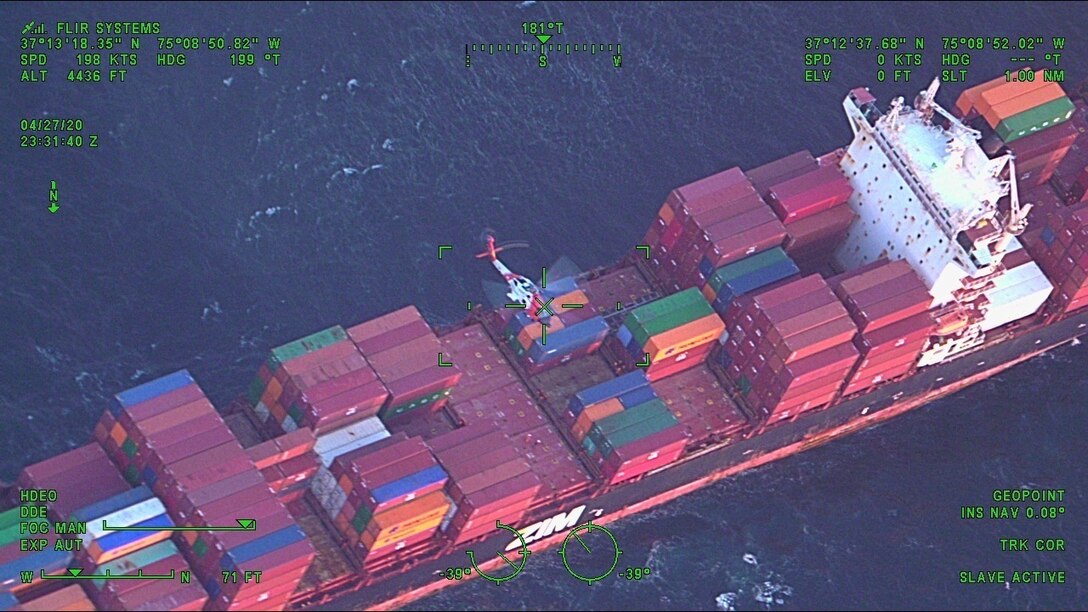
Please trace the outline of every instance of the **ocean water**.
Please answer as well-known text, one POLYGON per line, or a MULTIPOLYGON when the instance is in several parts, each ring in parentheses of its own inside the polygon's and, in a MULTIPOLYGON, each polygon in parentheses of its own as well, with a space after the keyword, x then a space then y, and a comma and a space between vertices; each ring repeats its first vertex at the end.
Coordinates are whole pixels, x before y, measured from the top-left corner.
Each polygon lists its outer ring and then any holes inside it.
MULTIPOLYGON (((321 4, 228 5, 211 13, 198 5, 16 4, 5 9, 0 72, 13 80, 0 90, 0 116, 9 145, 0 149, 0 197, 6 204, 0 239, 5 266, 0 276, 0 477, 12 478, 21 466, 84 443, 111 394, 157 375, 188 367, 216 403, 223 406, 244 389, 266 349, 328 325, 354 323, 413 302, 435 323, 456 321, 492 271, 472 257, 482 227, 494 228, 501 238, 530 240, 533 249, 511 253, 510 264, 531 271, 565 253, 584 267, 612 262, 640 238, 668 189, 729 166, 751 167, 805 148, 820 154, 850 141, 840 102, 849 88, 867 84, 878 98, 913 97, 939 69, 941 36, 1065 36, 1071 46, 1061 60, 1071 82, 1084 77, 1088 24, 1077 4, 927 4, 655 5, 510 3, 331 6, 321 4), (184 69, 138 66, 126 83, 67 83, 60 60, 45 84, 16 84, 18 29, 29 20, 158 20, 169 35, 281 36, 284 42, 280 66, 232 67, 224 55, 194 53, 184 69), (906 83, 876 82, 875 51, 835 53, 830 83, 803 83, 805 36, 926 37, 925 61, 906 83), (554 57, 546 70, 529 57, 476 57, 464 67, 465 43, 522 41, 521 22, 563 21, 560 40, 623 44, 623 68, 614 69, 610 57, 554 57), (20 117, 80 117, 101 140, 98 150, 17 149, 20 117), (62 208, 56 216, 45 211, 49 181, 57 180, 62 208), (438 244, 453 244, 452 256, 437 260, 438 244)), ((1085 506, 1086 348, 1069 347, 879 428, 725 482, 614 526, 627 558, 652 566, 651 579, 586 586, 568 577, 556 555, 541 553, 518 580, 501 587, 475 580, 418 604, 423 609, 702 609, 1015 608, 1085 608, 1085 530, 1077 518, 1085 506), (1021 485, 1067 489, 1069 513, 1048 524, 961 521, 959 506, 986 503, 987 490, 1021 485), (1066 585, 960 586, 959 570, 1066 569, 1066 585), (1066 553, 1002 553, 998 537, 1066 537, 1066 553)), ((1004 53, 974 53, 969 81, 992 78, 1004 68, 1004 53)), ((937 99, 949 106, 963 84, 947 84, 937 99)))

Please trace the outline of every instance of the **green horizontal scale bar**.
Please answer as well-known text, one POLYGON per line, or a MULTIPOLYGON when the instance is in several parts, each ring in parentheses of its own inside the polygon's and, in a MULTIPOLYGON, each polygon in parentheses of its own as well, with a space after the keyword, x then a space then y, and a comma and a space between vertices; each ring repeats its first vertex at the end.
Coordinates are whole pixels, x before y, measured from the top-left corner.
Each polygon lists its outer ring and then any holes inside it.
POLYGON ((133 575, 112 575, 108 568, 104 575, 86 574, 81 573, 84 570, 77 568, 70 568, 65 574, 53 575, 46 575, 44 570, 40 570, 40 579, 47 579, 77 580, 82 579, 100 579, 123 580, 129 579, 158 580, 174 580, 176 577, 175 570, 171 570, 169 574, 144 574, 142 569, 138 570, 137 574, 133 575))
POLYGON ((525 304, 517 303, 513 303, 509 304, 506 304, 505 307, 509 309, 524 309, 526 308, 525 304))
POLYGON ((567 309, 580 309, 584 307, 582 304, 569 304, 565 303, 561 305, 561 307, 567 309))
POLYGON ((203 532, 218 531, 256 531, 256 519, 235 519, 239 526, 214 526, 192 527, 110 527, 104 519, 102 529, 105 531, 147 531, 151 532, 166 531, 182 532, 189 531, 199 531, 203 532))

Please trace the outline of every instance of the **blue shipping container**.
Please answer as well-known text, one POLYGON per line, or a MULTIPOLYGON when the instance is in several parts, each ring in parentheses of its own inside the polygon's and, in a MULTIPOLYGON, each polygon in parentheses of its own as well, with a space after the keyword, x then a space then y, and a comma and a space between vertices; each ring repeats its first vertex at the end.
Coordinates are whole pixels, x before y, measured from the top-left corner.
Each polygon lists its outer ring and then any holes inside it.
POLYGON ((284 528, 236 547, 226 552, 221 559, 220 565, 225 570, 231 570, 238 567, 247 562, 305 539, 305 535, 295 524, 284 528))
POLYGON ((67 567, 73 557, 72 552, 51 550, 47 548, 46 550, 32 553, 0 566, 0 589, 6 586, 20 581, 19 571, 31 570, 37 575, 41 569, 49 573, 59 569, 67 567))
POLYGON ((1041 233, 1041 237, 1044 242, 1047 246, 1051 246, 1056 238, 1055 234, 1049 226, 1043 228, 1041 233))
POLYGON ((436 483, 446 481, 448 476, 441 466, 436 465, 405 477, 378 487, 371 494, 377 503, 384 503, 436 483))
POLYGON ((622 346, 626 347, 633 338, 631 331, 624 324, 619 327, 616 336, 622 346))
POLYGON ((723 313, 733 299, 774 283, 800 272, 792 260, 787 260, 780 261, 762 269, 756 270, 725 283, 721 288, 713 304, 716 312, 723 313))
POLYGON ((700 262, 698 269, 702 275, 704 279, 708 279, 714 274, 716 270, 714 266, 708 258, 704 257, 700 262))
POLYGON ((602 316, 598 316, 550 334, 549 332, 546 345, 535 340, 529 350, 529 358, 536 363, 542 363, 564 356, 604 338, 610 329, 602 316))
MULTIPOLYGON (((149 537, 158 532, 150 531, 121 531, 117 532, 112 532, 95 540, 103 551, 111 551, 149 537)), ((138 523, 134 526, 143 528, 150 527, 171 527, 175 526, 170 518, 167 514, 163 514, 138 523)))
POLYGON ((115 395, 117 401, 121 407, 126 408, 154 398, 169 392, 196 383, 187 370, 181 370, 148 382, 115 395))
POLYGON ((106 499, 84 507, 72 512, 72 520, 86 522, 126 508, 151 498, 153 493, 147 486, 142 485, 133 489, 118 494, 106 499))
POLYGON ((638 370, 620 376, 616 378, 583 390, 574 395, 568 403, 568 408, 577 416, 583 411, 585 407, 605 400, 617 397, 624 393, 649 385, 649 382, 643 370, 638 370))
POLYGON ((508 333, 516 334, 533 322, 527 313, 523 311, 517 311, 508 323, 504 331, 508 333))
POLYGON ((558 280, 548 279, 547 286, 541 288, 541 293, 547 297, 558 297, 579 289, 575 277, 565 277, 558 280))
POLYGON ((620 401, 626 410, 650 401, 658 397, 652 386, 646 386, 630 391, 619 396, 620 401))

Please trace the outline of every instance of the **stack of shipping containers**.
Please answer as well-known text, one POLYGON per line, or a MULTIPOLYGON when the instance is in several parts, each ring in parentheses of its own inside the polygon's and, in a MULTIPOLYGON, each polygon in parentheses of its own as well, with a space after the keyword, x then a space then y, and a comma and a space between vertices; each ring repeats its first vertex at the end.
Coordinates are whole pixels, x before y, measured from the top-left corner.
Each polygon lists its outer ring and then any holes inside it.
POLYGON ((769 250, 749 256, 737 262, 723 266, 714 271, 707 282, 702 288, 703 295, 711 304, 716 313, 724 315, 728 307, 735 298, 799 274, 799 270, 792 260, 780 246, 769 250))
POLYGON ((399 434, 387 439, 338 456, 332 463, 331 472, 338 488, 344 492, 343 501, 331 519, 351 550, 364 567, 393 553, 432 539, 451 504, 443 489, 448 477, 421 439, 399 434))
POLYGON ((1064 123, 1073 116, 1074 106, 1059 84, 1045 80, 1043 69, 1033 72, 1023 71, 1032 78, 1013 81, 1001 77, 966 90, 958 97, 954 110, 955 114, 968 123, 982 130, 984 135, 993 134, 1005 147, 993 147, 995 154, 1002 153, 1005 149, 1014 154, 1018 182, 1024 189, 1041 185, 1048 182, 1076 140, 1077 128, 1064 123))
POLYGON ((693 287, 633 309, 626 317, 616 334, 618 344, 617 351, 624 355, 630 364, 642 363, 649 380, 657 380, 703 363, 724 330, 722 320, 713 310, 699 289, 693 287), (644 361, 648 357, 650 363, 647 368, 644 361))
POLYGON ((110 410, 103 416, 99 430, 109 433, 103 441, 109 454, 128 472, 131 468, 160 497, 174 522, 180 527, 238 525, 239 519, 255 519, 260 529, 235 531, 182 532, 175 541, 209 595, 208 609, 247 609, 260 602, 263 607, 283 608, 314 557, 313 548, 286 508, 282 505, 187 371, 179 371, 118 394, 110 410), (222 571, 241 571, 248 567, 262 568, 262 582, 224 582, 222 571))
MULTIPOLYGON (((199 583, 192 582, 184 584, 184 588, 168 588, 152 583, 122 579, 116 580, 96 578, 82 584, 100 610, 201 610, 208 599, 207 594, 199 583)), ((112 576, 133 575, 141 572, 145 575, 173 575, 180 581, 181 572, 192 571, 172 540, 165 540, 154 545, 97 567, 86 573, 101 576, 109 572, 112 576)))
POLYGON ((579 438, 588 458, 600 468, 607 481, 613 484, 630 479, 673 462, 682 454, 688 440, 684 429, 657 394, 644 372, 635 371, 578 392, 571 398, 568 408, 576 418, 572 431, 575 438, 579 438))
POLYGON ((309 487, 309 482, 320 467, 319 457, 313 451, 316 441, 313 431, 308 428, 302 428, 246 449, 247 455, 264 477, 270 488, 285 505, 301 497, 309 487))
POLYGON ((446 491, 456 506, 445 529, 451 540, 460 543, 494 531, 496 519, 509 524, 517 524, 526 514, 542 488, 542 481, 532 470, 528 462, 503 433, 489 423, 481 422, 468 425, 428 440, 427 444, 449 477, 446 491))
POLYGON ((653 387, 685 430, 690 445, 698 446, 717 440, 724 440, 744 429, 747 424, 747 419, 721 386, 713 373, 707 367, 698 367, 652 383, 653 387))
POLYGON ((29 535, 21 532, 19 508, 0 514, 0 592, 11 591, 24 602, 35 601, 62 585, 57 581, 35 581, 30 584, 21 583, 19 571, 45 571, 51 574, 75 565, 74 551, 56 550, 55 543, 58 537, 52 523, 71 520, 73 513, 82 508, 125 492, 130 488, 114 464, 98 444, 89 444, 24 468, 16 481, 11 502, 18 505, 23 504, 20 491, 41 490, 55 490, 57 495, 55 501, 29 502, 28 506, 41 506, 46 508, 46 518, 37 522, 50 524, 49 534, 40 536, 48 540, 44 550, 33 552, 22 551, 19 540, 29 535))
POLYGON ((1076 100, 1075 105, 1076 109, 1069 123, 1077 131, 1077 138, 1070 147, 1064 158, 1058 165, 1051 178, 1051 183, 1062 199, 1070 203, 1088 202, 1088 136, 1083 135, 1088 131, 1088 103, 1083 100, 1076 100))
POLYGON ((653 247, 651 265, 660 280, 675 289, 700 286, 708 279, 699 269, 710 271, 750 254, 781 245, 786 235, 781 223, 738 168, 732 168, 672 191, 647 235, 647 244, 653 247))
POLYGON ((274 435, 307 427, 318 433, 327 432, 376 414, 388 397, 388 392, 371 367, 359 352, 342 327, 335 326, 271 350, 271 355, 261 367, 249 390, 249 398, 259 422, 264 423, 268 433, 274 435))
POLYGON ((1043 227, 1033 229, 1023 236, 1024 243, 1034 259, 1054 285, 1054 290, 1049 300, 1058 312, 1070 312, 1088 305, 1088 203, 1081 203, 1071 207, 1059 214, 1052 214, 1043 227))
POLYGON ((423 406, 435 411, 444 406, 452 389, 461 377, 456 365, 440 366, 441 344, 418 310, 412 305, 349 328, 348 334, 377 374, 388 390, 389 396, 378 415, 386 422, 423 406))
POLYGON ((530 374, 536 374, 550 368, 593 353, 598 349, 609 331, 608 325, 588 301, 587 294, 576 286, 573 278, 566 278, 559 281, 549 281, 542 291, 546 301, 550 300, 547 311, 543 311, 541 306, 537 307, 545 321, 535 320, 527 312, 518 310, 510 317, 503 334, 508 345, 530 374))
POLYGON ((881 261, 832 279, 828 282, 846 307, 858 330, 853 342, 860 354, 860 361, 843 391, 845 395, 866 390, 884 381, 893 379, 909 372, 917 361, 935 327, 935 321, 929 309, 932 299, 923 281, 905 260, 881 261))
POLYGON ((724 357, 728 373, 750 405, 771 423, 829 403, 837 394, 859 355, 852 341, 857 329, 846 310, 820 275, 812 275, 755 294, 738 298, 727 312, 728 337, 724 357))
POLYGON ((841 243, 856 215, 847 203, 853 189, 835 162, 828 161, 826 165, 821 165, 788 179, 776 179, 767 190, 767 201, 784 224, 788 235, 785 245, 786 251, 806 272, 816 271, 826 264, 835 248, 841 243))

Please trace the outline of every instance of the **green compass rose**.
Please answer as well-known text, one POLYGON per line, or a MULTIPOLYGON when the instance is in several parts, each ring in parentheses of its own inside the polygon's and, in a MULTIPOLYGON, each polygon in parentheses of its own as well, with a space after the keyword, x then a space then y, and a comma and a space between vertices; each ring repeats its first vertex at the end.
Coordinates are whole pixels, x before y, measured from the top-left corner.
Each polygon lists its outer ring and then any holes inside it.
POLYGON ((466 553, 473 568, 480 577, 490 581, 496 585, 509 581, 518 576, 523 569, 531 553, 528 548, 523 536, 518 530, 497 520, 496 527, 514 533, 521 545, 519 551, 521 556, 520 563, 515 563, 510 559, 501 551, 497 551, 497 555, 514 571, 508 575, 502 576, 492 576, 482 571, 478 565, 474 551, 470 549, 466 553))
POLYGON ((568 572, 575 578, 591 585, 608 577, 615 570, 622 552, 615 538, 607 528, 589 521, 572 529, 564 541, 558 552, 568 572), (572 562, 576 565, 581 566, 588 565, 592 557, 600 557, 597 564, 599 568, 611 563, 606 571, 589 576, 581 574, 572 567, 572 562), (594 556, 593 549, 598 549, 598 553, 594 556))

